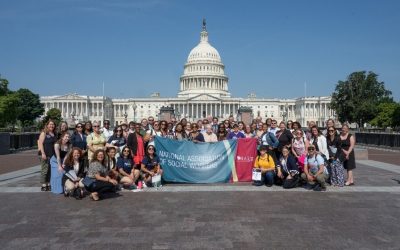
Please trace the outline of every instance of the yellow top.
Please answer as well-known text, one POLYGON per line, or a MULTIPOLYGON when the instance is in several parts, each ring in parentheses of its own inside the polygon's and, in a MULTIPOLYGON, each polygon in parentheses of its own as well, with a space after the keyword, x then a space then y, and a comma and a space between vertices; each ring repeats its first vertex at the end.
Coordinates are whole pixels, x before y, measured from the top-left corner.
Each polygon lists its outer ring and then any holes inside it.
POLYGON ((261 155, 256 157, 255 163, 254 167, 256 168, 260 168, 263 170, 274 170, 275 168, 275 163, 273 159, 269 154, 265 154, 264 157, 262 156, 261 155))

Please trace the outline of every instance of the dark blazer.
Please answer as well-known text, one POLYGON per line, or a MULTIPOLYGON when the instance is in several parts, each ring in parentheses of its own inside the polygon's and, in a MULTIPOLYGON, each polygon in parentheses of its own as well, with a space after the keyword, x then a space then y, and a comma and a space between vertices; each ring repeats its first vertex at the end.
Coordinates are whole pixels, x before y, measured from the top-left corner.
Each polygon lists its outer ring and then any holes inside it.
POLYGON ((87 145, 86 136, 87 138, 86 134, 82 133, 82 139, 81 137, 78 133, 74 132, 71 136, 71 143, 73 147, 77 147, 83 150, 86 150, 87 145))
POLYGON ((279 143, 278 150, 281 151, 284 146, 290 146, 292 142, 293 136, 293 134, 289 131, 291 130, 285 129, 281 134, 278 139, 279 143))
MULTIPOLYGON (((138 141, 136 135, 138 134, 135 132, 128 134, 127 142, 127 146, 131 149, 133 156, 136 156, 138 145, 138 141)), ((140 133, 139 136, 141 136, 140 133)))
MULTIPOLYGON (((282 166, 282 171, 286 174, 288 175, 289 173, 294 172, 296 174, 300 173, 299 172, 298 166, 295 157, 289 154, 288 157, 286 164, 288 173, 282 166)), ((278 165, 280 166, 281 159, 279 159, 278 165)), ((281 158, 283 157, 282 155, 281 158)))

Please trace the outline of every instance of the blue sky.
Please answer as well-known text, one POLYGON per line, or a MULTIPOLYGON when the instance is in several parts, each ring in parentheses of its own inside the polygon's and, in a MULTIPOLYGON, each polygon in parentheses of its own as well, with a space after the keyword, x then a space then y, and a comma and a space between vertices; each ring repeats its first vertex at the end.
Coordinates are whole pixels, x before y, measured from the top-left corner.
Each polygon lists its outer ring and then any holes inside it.
POLYGON ((400 1, 343 1, 221 1, 186 1, 148 0, 142 1, 112 0, 0 0, 0 74, 9 80, 11 89, 28 88, 41 95, 59 95, 69 93, 89 95, 102 95, 102 82, 104 82, 107 96, 118 98, 145 97, 157 91, 164 97, 175 97, 179 87, 179 78, 183 72, 183 66, 191 49, 199 42, 202 18, 206 17, 210 43, 219 51, 226 68, 226 73, 229 77, 229 89, 234 97, 246 97, 248 93, 255 92, 260 97, 292 98, 304 96, 304 83, 307 82, 307 96, 323 96, 331 94, 338 80, 343 80, 352 72, 361 70, 374 71, 385 84, 386 88, 392 91, 395 100, 400 101, 400 1))

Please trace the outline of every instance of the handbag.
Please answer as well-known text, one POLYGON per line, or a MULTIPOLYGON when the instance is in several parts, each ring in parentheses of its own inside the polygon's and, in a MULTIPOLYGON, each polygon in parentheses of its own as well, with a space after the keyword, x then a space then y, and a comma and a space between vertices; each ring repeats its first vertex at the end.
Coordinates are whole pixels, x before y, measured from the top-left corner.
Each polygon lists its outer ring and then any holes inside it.
POLYGON ((85 187, 90 187, 93 183, 94 185, 95 179, 91 178, 87 176, 82 180, 82 184, 83 183, 85 187))
POLYGON ((300 181, 300 178, 298 174, 295 175, 291 177, 293 178, 289 179, 285 179, 283 183, 283 188, 286 189, 296 188, 298 185, 300 181))

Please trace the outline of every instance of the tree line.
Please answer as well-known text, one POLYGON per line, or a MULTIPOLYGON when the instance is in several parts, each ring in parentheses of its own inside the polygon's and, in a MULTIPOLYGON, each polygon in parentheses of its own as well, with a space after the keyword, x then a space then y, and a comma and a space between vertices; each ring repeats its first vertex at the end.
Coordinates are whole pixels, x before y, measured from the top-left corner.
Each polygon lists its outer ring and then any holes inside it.
MULTIPOLYGON (((371 71, 358 71, 350 74, 345 81, 339 80, 332 95, 331 108, 335 111, 340 122, 356 123, 359 127, 363 127, 365 123, 382 128, 393 127, 391 128, 400 127, 400 103, 393 101, 392 92, 386 89, 383 82, 378 81, 378 75, 371 71)), ((29 89, 21 88, 16 91, 11 91, 8 86, 9 84, 8 80, 0 78, 0 127, 10 127, 14 128, 17 124, 21 127, 28 127, 34 125, 36 119, 44 114, 44 105, 40 102, 40 98, 38 94, 32 93, 29 89)), ((40 129, 42 123, 50 119, 61 121, 61 112, 55 108, 48 111, 41 121, 37 124, 40 129)))
POLYGON ((400 127, 400 103, 393 101, 392 92, 386 89, 384 83, 378 80, 378 75, 371 71, 358 71, 350 74, 345 81, 338 81, 338 82, 332 95, 331 108, 336 111, 336 113, 340 122, 356 123, 359 127, 363 127, 365 123, 382 128, 393 127, 391 128, 400 127))
POLYGON ((7 79, 0 78, 0 127, 6 127, 14 129, 16 125, 22 128, 28 127, 32 126, 37 118, 44 114, 44 105, 40 101, 39 95, 32 92, 28 89, 24 88, 21 88, 16 91, 13 91, 8 88, 9 83, 7 79))

